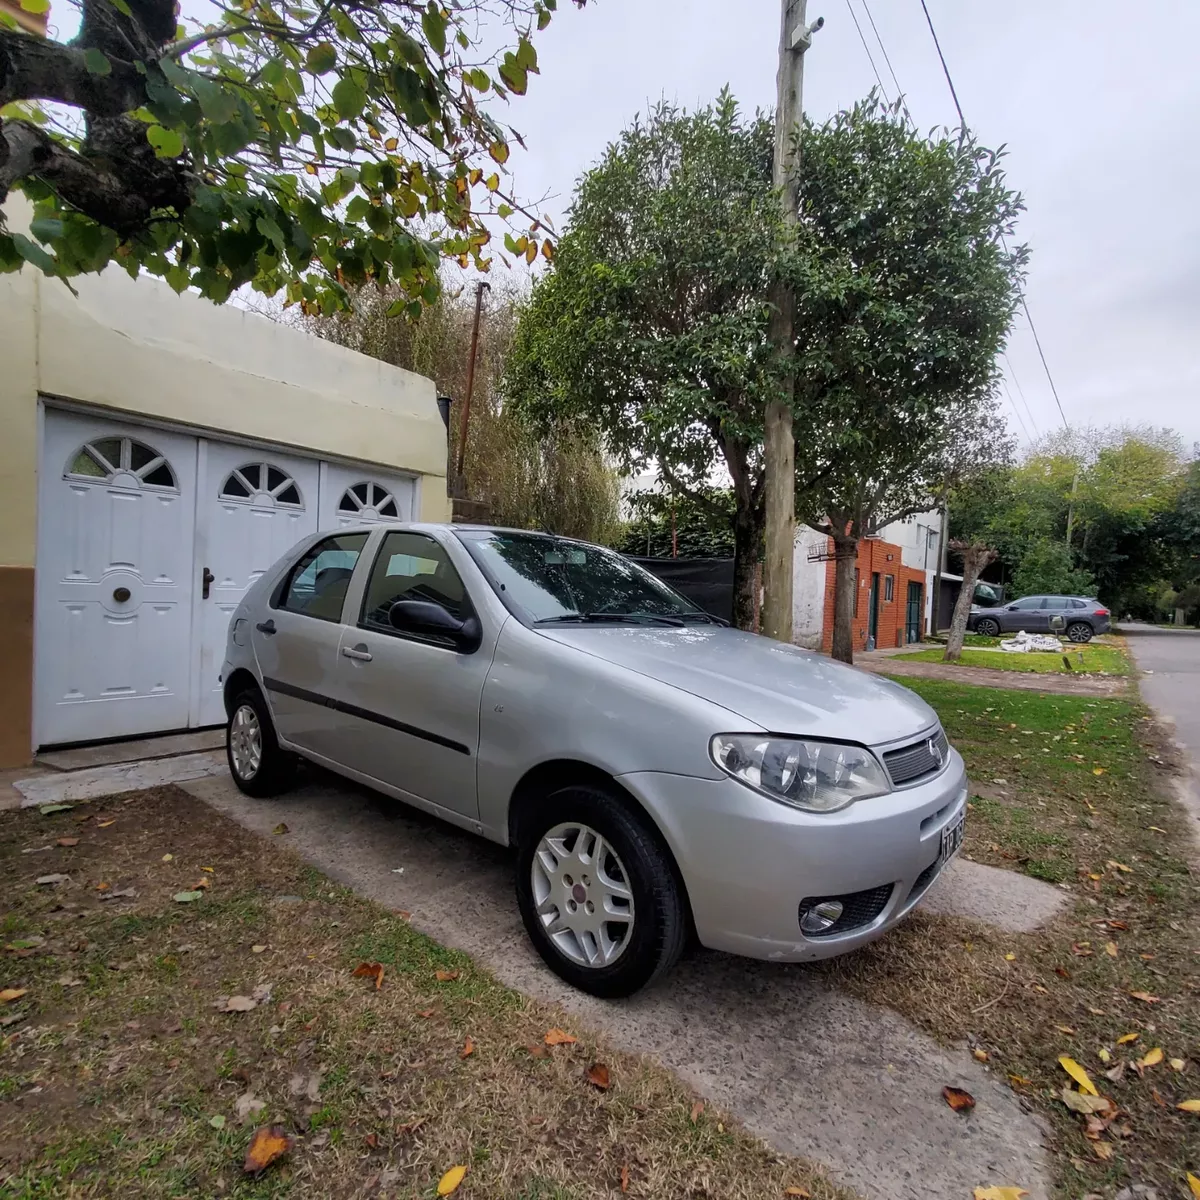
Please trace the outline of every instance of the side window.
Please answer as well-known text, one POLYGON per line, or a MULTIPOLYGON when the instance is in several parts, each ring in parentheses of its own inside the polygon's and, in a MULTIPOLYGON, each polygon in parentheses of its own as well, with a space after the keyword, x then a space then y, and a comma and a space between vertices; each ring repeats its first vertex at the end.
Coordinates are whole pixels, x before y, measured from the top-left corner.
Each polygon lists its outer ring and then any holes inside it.
POLYGON ((884 596, 885 602, 890 602, 894 600, 894 575, 885 575, 884 596))
POLYGON ((386 534, 374 564, 364 598, 361 620, 362 627, 394 633, 389 617, 391 607, 397 600, 423 600, 443 605, 454 617, 465 619, 472 611, 462 580, 442 547, 426 535, 403 531, 386 534))
POLYGON ((1021 611, 1039 610, 1044 607, 1045 597, 1028 597, 1015 603, 1013 607, 1021 611))
POLYGON ((1077 599, 1071 599, 1070 606, 1074 609, 1085 609, 1089 606, 1085 601, 1077 599))
POLYGON ((319 542, 309 549, 292 570, 282 594, 279 608, 330 621, 340 621, 344 599, 356 564, 369 535, 364 533, 331 536, 319 542))

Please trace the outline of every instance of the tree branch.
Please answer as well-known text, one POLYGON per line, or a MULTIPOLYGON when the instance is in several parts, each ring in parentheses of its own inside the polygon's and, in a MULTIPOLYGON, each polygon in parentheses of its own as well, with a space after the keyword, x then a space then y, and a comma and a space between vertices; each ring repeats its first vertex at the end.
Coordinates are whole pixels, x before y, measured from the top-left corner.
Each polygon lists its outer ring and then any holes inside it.
POLYGON ((48 101, 57 102, 101 116, 117 116, 140 106, 144 101, 144 79, 129 62, 109 58, 111 73, 102 77, 87 70, 84 50, 18 32, 0 28, 0 107, 14 101, 48 101))

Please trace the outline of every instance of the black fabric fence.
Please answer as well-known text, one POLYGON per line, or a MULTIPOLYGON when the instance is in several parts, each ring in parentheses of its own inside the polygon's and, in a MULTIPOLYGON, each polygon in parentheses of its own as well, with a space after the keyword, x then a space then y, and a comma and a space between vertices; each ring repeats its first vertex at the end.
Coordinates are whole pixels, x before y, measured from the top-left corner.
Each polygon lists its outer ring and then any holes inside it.
POLYGON ((630 556, 632 560, 647 569, 706 612, 732 622, 734 590, 734 560, 730 558, 697 559, 636 557, 630 556))

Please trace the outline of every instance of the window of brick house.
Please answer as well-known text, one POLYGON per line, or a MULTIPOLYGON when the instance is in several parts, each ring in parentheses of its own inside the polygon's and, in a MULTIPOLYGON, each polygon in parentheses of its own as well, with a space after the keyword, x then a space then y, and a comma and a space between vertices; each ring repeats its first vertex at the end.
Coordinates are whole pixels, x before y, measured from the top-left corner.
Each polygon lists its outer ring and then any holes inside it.
POLYGON ((889 574, 885 576, 884 587, 884 598, 885 602, 891 602, 894 598, 894 576, 889 574))
POLYGON ((860 601, 859 597, 860 587, 860 570, 856 568, 854 574, 854 604, 853 615, 856 619, 859 615, 860 601))

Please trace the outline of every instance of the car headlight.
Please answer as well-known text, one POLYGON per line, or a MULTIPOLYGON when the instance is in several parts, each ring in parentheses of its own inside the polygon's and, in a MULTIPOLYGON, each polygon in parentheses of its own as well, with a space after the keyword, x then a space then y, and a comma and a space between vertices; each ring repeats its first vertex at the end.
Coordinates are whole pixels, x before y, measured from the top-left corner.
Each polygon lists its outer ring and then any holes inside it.
POLYGON ((810 812, 833 812, 855 801, 880 795, 891 791, 890 782, 882 766, 871 752, 857 745, 775 737, 763 734, 718 734, 711 739, 710 754, 715 764, 733 777, 771 798, 810 812))

